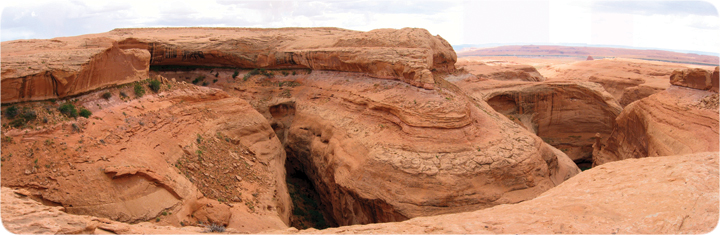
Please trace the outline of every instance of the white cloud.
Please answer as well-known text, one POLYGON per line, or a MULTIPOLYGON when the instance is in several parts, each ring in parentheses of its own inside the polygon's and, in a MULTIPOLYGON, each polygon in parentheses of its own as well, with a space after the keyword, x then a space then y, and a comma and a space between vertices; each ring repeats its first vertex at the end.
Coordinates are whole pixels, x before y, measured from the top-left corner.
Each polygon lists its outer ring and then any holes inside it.
POLYGON ((378 28, 420 27, 440 35, 452 44, 517 43, 545 44, 552 43, 616 44, 623 46, 653 47, 680 50, 718 51, 719 20, 716 9, 707 9, 708 3, 688 1, 634 2, 616 2, 549 0, 504 1, 497 0, 479 1, 453 0, 449 1, 369 0, 338 0, 236 1, 229 0, 189 1, 185 0, 173 1, 135 0, 115 1, 63 0, 40 0, 36 1, 4 1, 1 19, 0 37, 2 41, 26 38, 47 38, 104 32, 121 27, 159 27, 176 26, 237 27, 336 27, 366 31, 378 28))

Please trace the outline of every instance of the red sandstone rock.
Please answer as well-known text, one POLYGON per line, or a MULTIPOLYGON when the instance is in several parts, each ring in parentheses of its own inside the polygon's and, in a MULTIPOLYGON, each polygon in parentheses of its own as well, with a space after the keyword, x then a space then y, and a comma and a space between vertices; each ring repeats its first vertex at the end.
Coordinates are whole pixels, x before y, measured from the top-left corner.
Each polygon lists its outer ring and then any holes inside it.
POLYGON ((503 61, 487 60, 483 61, 473 60, 461 60, 456 66, 463 69, 472 74, 477 76, 482 79, 506 80, 513 81, 545 81, 545 77, 540 74, 535 67, 529 65, 510 63, 503 61))
POLYGON ((591 61, 589 60, 593 60, 595 59, 591 56, 588 56, 586 60, 591 61))
POLYGON ((132 82, 147 78, 150 55, 148 51, 136 49, 121 49, 114 40, 103 37, 86 35, 74 37, 57 38, 50 40, 19 40, 2 42, 2 103, 6 103, 52 99, 76 95, 104 87, 132 82))
POLYGON ((717 82, 713 83, 712 79, 713 77, 713 73, 709 71, 703 69, 697 68, 692 69, 680 70, 673 71, 670 77, 670 83, 674 85, 686 87, 703 90, 710 90, 717 82))
POLYGON ((117 89, 130 94, 132 87, 111 89, 112 97, 107 100, 100 97, 99 91, 78 97, 78 104, 88 107, 93 113, 90 119, 80 118, 76 121, 64 121, 55 125, 47 124, 37 130, 3 129, 3 138, 13 140, 3 142, 2 187, 25 188, 36 199, 51 205, 61 206, 67 213, 90 215, 126 222, 139 222, 158 219, 161 224, 179 226, 184 220, 186 225, 209 221, 226 225, 248 232, 257 232, 259 226, 281 228, 287 223, 292 208, 285 181, 284 161, 285 153, 267 121, 244 100, 229 97, 223 91, 172 82, 173 90, 148 95, 127 102, 120 99, 117 89), (253 209, 239 201, 231 210, 219 200, 229 201, 232 197, 226 195, 244 195, 245 200, 252 200, 253 209), (254 225, 241 228, 241 223, 231 221, 230 214, 256 221, 254 225), (244 181, 238 183, 234 177, 238 174, 248 175, 244 181), (253 214, 233 210, 253 210, 253 214), (199 147, 201 142, 213 147, 199 147), (213 182, 224 182, 220 186, 213 182))
POLYGON ((556 233, 579 234, 603 234, 620 233, 624 234, 647 233, 655 234, 708 233, 718 225, 718 197, 719 189, 718 152, 674 156, 639 159, 630 159, 606 164, 583 172, 536 198, 515 204, 500 205, 490 208, 471 212, 416 218, 401 222, 340 227, 321 230, 310 229, 299 231, 293 229, 270 231, 268 233, 342 233, 346 234, 401 233, 477 234, 482 233, 509 234, 545 234, 556 233))
POLYGON ((711 151, 718 151, 719 143, 717 94, 711 92, 682 87, 672 87, 664 91, 639 100, 628 105, 616 119, 617 123, 611 135, 604 142, 603 146, 597 146, 593 158, 594 165, 599 165, 609 162, 625 159, 675 155, 711 151))

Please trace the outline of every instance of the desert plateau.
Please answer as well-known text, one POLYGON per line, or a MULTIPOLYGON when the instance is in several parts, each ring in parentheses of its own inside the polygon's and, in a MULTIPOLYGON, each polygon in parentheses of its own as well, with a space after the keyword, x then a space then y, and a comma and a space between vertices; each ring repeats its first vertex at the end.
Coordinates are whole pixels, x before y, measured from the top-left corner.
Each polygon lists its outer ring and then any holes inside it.
POLYGON ((712 232, 719 220, 719 159, 718 57, 653 50, 543 46, 513 46, 455 51, 448 41, 421 28, 383 29, 360 31, 329 27, 297 28, 172 27, 168 28, 120 28, 102 33, 47 39, 21 39, 1 42, 2 75, 1 194, 2 225, 13 234, 94 234, 277 233, 503 233, 592 233, 596 234, 637 233, 668 234, 712 232))

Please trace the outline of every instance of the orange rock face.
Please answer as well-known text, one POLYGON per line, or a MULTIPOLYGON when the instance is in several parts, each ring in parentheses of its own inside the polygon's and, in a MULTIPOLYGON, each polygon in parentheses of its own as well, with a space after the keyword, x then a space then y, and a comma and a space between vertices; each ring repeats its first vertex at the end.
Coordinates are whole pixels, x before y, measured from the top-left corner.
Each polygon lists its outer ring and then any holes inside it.
POLYGON ((674 71, 670 76, 670 83, 674 85, 686 87, 703 90, 710 90, 711 88, 718 91, 717 82, 713 82, 713 72, 698 68, 693 69, 679 70, 674 71))
POLYGON ((681 87, 672 87, 664 91, 650 96, 628 105, 617 118, 617 125, 607 140, 599 146, 595 146, 596 151, 593 155, 594 164, 598 165, 613 161, 631 158, 638 158, 675 155, 711 151, 718 151, 718 97, 716 93, 681 87))
POLYGON ((77 36, 79 37, 59 38, 48 40, 19 40, 2 42, 2 103, 53 99, 76 95, 93 90, 114 85, 132 82, 147 78, 150 54, 147 50, 131 49, 121 49, 116 42, 108 38, 87 36, 77 36))
POLYGON ((498 112, 539 136, 547 143, 563 151, 578 164, 592 162, 592 146, 595 141, 595 135, 599 134, 607 139, 615 125, 615 119, 622 109, 615 99, 598 85, 594 83, 584 82, 562 82, 558 81, 538 82, 526 82, 478 81, 471 76, 448 79, 476 99, 484 100, 498 112))
POLYGON ((320 70, 363 72, 375 77, 401 80, 414 86, 432 89, 434 84, 431 71, 453 72, 456 56, 451 46, 442 37, 430 35, 428 31, 423 29, 405 28, 400 30, 382 29, 363 32, 332 28, 245 29, 239 28, 165 28, 163 29, 115 29, 106 35, 120 41, 121 48, 135 48, 148 50, 152 55, 150 65, 186 65, 225 66, 245 68, 306 68, 320 70), (183 35, 195 35, 189 37, 183 35))

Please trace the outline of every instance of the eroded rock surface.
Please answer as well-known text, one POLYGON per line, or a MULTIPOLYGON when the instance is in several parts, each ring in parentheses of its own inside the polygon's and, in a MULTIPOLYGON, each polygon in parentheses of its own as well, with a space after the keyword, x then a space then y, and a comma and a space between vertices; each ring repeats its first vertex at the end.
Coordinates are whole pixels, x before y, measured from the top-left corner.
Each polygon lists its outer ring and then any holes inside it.
POLYGON ((447 78, 476 99, 485 101, 498 112, 539 136, 546 142, 566 153, 572 160, 579 164, 589 165, 592 161, 593 144, 597 135, 606 138, 610 135, 615 125, 615 119, 622 109, 615 99, 597 84, 588 82, 560 82, 556 81, 542 82, 520 82, 478 81, 474 76, 452 76, 447 78))
MULTIPOLYGON (((391 223, 351 226, 319 230, 312 229, 299 231, 299 233, 346 233, 350 234, 391 233, 441 233, 448 234, 491 233, 508 234, 563 233, 574 234, 649 233, 653 234, 708 233, 714 229, 718 221, 718 163, 718 152, 652 158, 632 159, 609 163, 583 172, 534 199, 514 204, 500 205, 487 209, 470 212, 417 218, 397 223, 391 223)), ((271 231, 271 233, 297 233, 297 230, 271 231)))
POLYGON ((513 81, 545 81, 545 77, 540 74, 536 68, 530 65, 513 63, 506 61, 499 61, 501 60, 467 58, 467 59, 458 60, 457 67, 462 68, 468 72, 482 79, 506 80, 513 81))
POLYGON ((360 73, 314 71, 310 73, 269 77, 254 75, 246 81, 217 82, 218 86, 247 100, 270 120, 278 136, 283 142, 289 158, 297 159, 313 182, 328 210, 338 224, 342 225, 397 221, 415 217, 475 210, 505 203, 514 203, 532 198, 578 173, 579 169, 564 153, 544 143, 541 139, 495 112, 484 101, 474 102, 453 85, 438 79, 435 90, 424 90, 399 81, 376 79, 360 73))
POLYGON ((2 90, 2 103, 53 99, 76 95, 93 90, 114 85, 132 82, 147 78, 150 58, 150 54, 147 50, 133 49, 121 49, 114 40, 99 36, 83 35, 85 36, 57 38, 50 40, 18 40, 2 42, 2 78, 1 82, 2 90))
POLYGON ((449 43, 439 36, 431 36, 427 30, 414 28, 394 29, 380 29, 364 32, 333 28, 294 28, 272 29, 228 28, 156 28, 154 29, 118 29, 108 32, 107 36, 120 41, 121 48, 136 48, 149 50, 152 55, 150 65, 186 65, 227 66, 245 68, 307 68, 315 70, 326 70, 362 72, 378 78, 398 79, 415 86, 432 89, 434 83, 431 71, 453 72, 456 55, 449 43))
POLYGON ((595 146, 596 150, 593 156, 594 164, 598 165, 613 161, 625 159, 675 155, 711 151, 718 151, 718 128, 719 122, 718 118, 717 93, 689 88, 673 86, 664 91, 635 102, 627 106, 616 119, 617 123, 611 135, 595 146))
POLYGON ((699 68, 680 70, 673 71, 673 72, 670 76, 670 83, 674 85, 691 88, 703 90, 711 90, 717 92, 718 90, 718 67, 716 67, 715 72, 706 70, 699 68))
POLYGON ((588 81, 601 84, 605 90, 609 93, 624 106, 670 87, 668 77, 676 70, 688 69, 688 65, 662 62, 638 60, 622 58, 606 58, 589 61, 581 61, 570 63, 552 65, 538 69, 540 73, 544 75, 549 81, 588 81))
MULTIPOLYGON (((115 88, 109 91, 113 96, 104 100, 97 92, 78 97, 78 104, 87 107, 94 113, 90 119, 80 118, 76 121, 62 121, 56 124, 49 123, 34 130, 4 129, 3 134, 2 186, 27 190, 29 196, 48 205, 60 206, 69 213, 90 215, 126 222, 156 221, 161 224, 179 226, 209 222, 237 228, 241 231, 254 232, 269 228, 283 228, 288 220, 291 206, 285 183, 285 154, 269 123, 245 101, 230 97, 221 90, 197 87, 180 83, 166 83, 159 94, 149 94, 137 99, 123 98, 118 93, 129 93, 132 88, 115 88), (247 219, 238 222, 238 217, 247 219)), ((34 103, 41 109, 53 110, 52 103, 34 103)))

